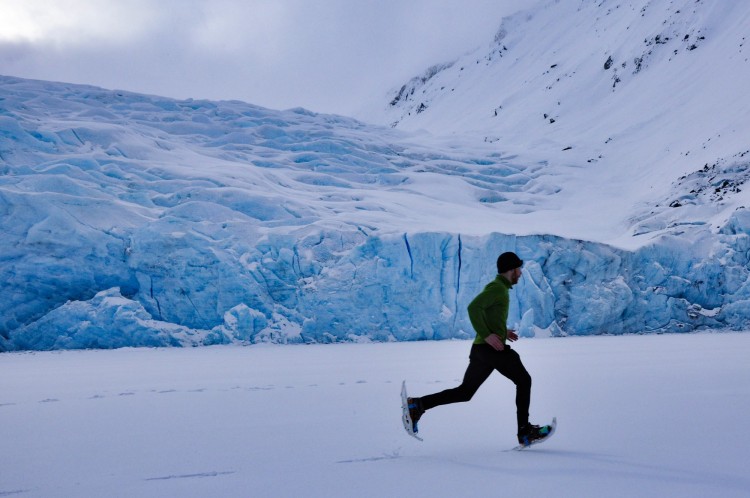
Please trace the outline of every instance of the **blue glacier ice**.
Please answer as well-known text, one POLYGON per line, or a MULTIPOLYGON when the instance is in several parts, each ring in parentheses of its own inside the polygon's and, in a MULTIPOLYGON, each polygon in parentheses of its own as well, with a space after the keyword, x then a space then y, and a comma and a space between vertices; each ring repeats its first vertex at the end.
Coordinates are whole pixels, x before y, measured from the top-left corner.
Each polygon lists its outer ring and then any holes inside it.
MULTIPOLYGON (((523 278, 514 289, 509 320, 523 336, 609 334, 656 332, 685 332, 703 328, 742 328, 748 326, 748 234, 710 241, 701 252, 670 240, 629 253, 605 245, 546 236, 519 237, 497 234, 481 237, 442 233, 425 233, 379 236, 351 233, 312 231, 308 233, 257 239, 238 259, 196 239, 181 240, 184 245, 175 253, 174 240, 135 242, 115 265, 89 262, 108 266, 91 267, 91 280, 72 278, 73 274, 39 278, 46 284, 36 292, 47 292, 62 280, 85 286, 78 299, 69 298, 30 323, 12 329, 5 321, 4 349, 39 349, 218 344, 237 341, 294 343, 374 340, 379 341, 467 338, 473 335, 465 311, 469 301, 493 275, 494 258, 502 251, 515 250, 526 260, 523 278), (120 284, 94 294, 97 280, 95 272, 122 266, 122 275, 111 273, 99 281, 105 286, 120 284)), ((3 316, 14 313, 6 307, 3 316)))
POLYGON ((0 350, 28 350, 205 345, 238 342, 312 343, 346 341, 406 341, 473 337, 465 306, 494 275, 496 255, 511 249, 525 259, 524 276, 513 291, 509 322, 525 337, 691 331, 706 328, 744 329, 750 325, 750 213, 740 208, 720 229, 698 224, 660 235, 630 251, 599 242, 530 233, 520 235, 475 229, 461 210, 494 219, 517 208, 513 195, 532 211, 549 196, 550 177, 489 149, 467 152, 446 146, 432 148, 390 130, 368 126, 346 118, 313 114, 302 110, 272 111, 236 102, 177 101, 97 89, 0 77, 0 283, 0 350), (436 230, 443 218, 451 228, 450 211, 467 229, 436 230), (502 193, 489 205, 485 202, 488 190, 502 193))

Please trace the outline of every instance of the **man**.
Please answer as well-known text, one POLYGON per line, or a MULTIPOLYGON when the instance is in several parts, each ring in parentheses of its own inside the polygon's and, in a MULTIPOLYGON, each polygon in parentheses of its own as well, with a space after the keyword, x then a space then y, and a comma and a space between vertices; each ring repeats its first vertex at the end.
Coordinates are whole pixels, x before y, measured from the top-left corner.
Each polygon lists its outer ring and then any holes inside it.
POLYGON ((516 384, 517 434, 519 443, 525 445, 546 436, 550 429, 549 425, 541 427, 529 423, 529 414, 531 378, 523 365, 519 356, 507 343, 519 339, 515 331, 507 328, 506 324, 509 310, 509 290, 520 280, 523 262, 514 252, 506 252, 497 257, 497 277, 468 305, 468 312, 471 323, 477 334, 471 348, 469 365, 460 386, 418 398, 408 398, 409 411, 415 434, 417 430, 417 423, 424 412, 437 406, 453 403, 469 401, 485 380, 496 370, 516 384))

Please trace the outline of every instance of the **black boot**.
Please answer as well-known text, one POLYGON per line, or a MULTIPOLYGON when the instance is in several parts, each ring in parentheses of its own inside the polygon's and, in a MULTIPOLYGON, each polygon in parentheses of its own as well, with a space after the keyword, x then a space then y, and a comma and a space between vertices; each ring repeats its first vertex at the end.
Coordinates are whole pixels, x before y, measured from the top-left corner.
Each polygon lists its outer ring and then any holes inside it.
POLYGON ((412 422, 413 432, 417 434, 418 430, 417 423, 425 411, 422 406, 420 398, 407 398, 407 402, 410 416, 412 422))
POLYGON ((543 439, 549 435, 551 431, 551 425, 540 426, 527 423, 519 429, 518 436, 518 443, 525 446, 539 440, 543 439))

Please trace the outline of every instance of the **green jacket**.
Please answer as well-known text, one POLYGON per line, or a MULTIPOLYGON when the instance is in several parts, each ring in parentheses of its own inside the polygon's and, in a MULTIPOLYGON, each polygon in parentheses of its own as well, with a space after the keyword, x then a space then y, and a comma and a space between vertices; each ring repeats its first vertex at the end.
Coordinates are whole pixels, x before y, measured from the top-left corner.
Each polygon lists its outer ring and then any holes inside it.
POLYGON ((512 287, 511 282, 499 274, 495 279, 486 286, 482 292, 475 297, 468 307, 468 312, 471 323, 477 334, 473 344, 483 344, 486 338, 492 333, 497 334, 505 345, 507 338, 507 320, 510 302, 509 291, 512 287))

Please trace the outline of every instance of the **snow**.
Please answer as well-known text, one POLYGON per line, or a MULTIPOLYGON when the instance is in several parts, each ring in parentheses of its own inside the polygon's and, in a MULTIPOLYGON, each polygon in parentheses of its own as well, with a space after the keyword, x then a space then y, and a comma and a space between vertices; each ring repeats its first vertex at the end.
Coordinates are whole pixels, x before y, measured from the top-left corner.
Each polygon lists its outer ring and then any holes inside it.
POLYGON ((507 493, 516 496, 748 496, 746 464, 750 333, 750 213, 745 183, 750 179, 748 65, 744 50, 750 8, 744 2, 606 0, 599 2, 543 2, 503 21, 495 40, 457 60, 439 63, 377 103, 362 121, 298 109, 276 111, 237 101, 178 100, 99 88, 0 76, 0 440, 0 496, 456 496, 507 493), (403 378, 416 396, 460 383, 473 335, 465 306, 495 274, 495 257, 511 249, 524 258, 523 277, 511 294, 509 323, 523 338, 515 344, 533 377, 532 422, 545 423, 558 416, 555 438, 529 451, 515 452, 513 386, 499 376, 492 377, 470 403, 437 408, 420 421, 424 444, 406 436, 400 424, 399 391, 403 378))
POLYGON ((744 27, 750 22, 750 11, 746 3, 711 1, 640 1, 562 2, 550 0, 540 2, 502 21, 495 39, 450 63, 437 66, 376 102, 360 117, 406 130, 425 130, 438 135, 469 137, 498 144, 507 153, 518 156, 530 164, 533 159, 556 171, 560 194, 551 197, 561 210, 561 216, 523 217, 543 232, 606 242, 633 249, 661 233, 678 230, 688 222, 721 227, 735 209, 748 203, 747 192, 734 192, 708 203, 678 179, 719 162, 724 168, 746 167, 749 103, 743 82, 750 78, 744 27), (560 225, 571 215, 586 221, 587 235, 562 234, 560 225), (670 207, 674 200, 689 198, 680 209, 670 207))
POLYGON ((425 394, 457 385, 467 364, 469 340, 284 346, 274 345, 4 353, 0 361, 0 436, 5 446, 0 455, 0 495, 21 497, 170 496, 451 496, 509 494, 514 496, 639 497, 742 497, 750 493, 745 457, 750 437, 744 427, 750 404, 750 365, 746 359, 750 336, 747 332, 520 339, 515 345, 533 378, 531 418, 539 424, 558 416, 558 431, 550 441, 524 452, 506 451, 516 445, 513 384, 495 373, 469 403, 439 407, 426 413, 419 425, 424 443, 407 436, 400 422, 400 386, 404 378, 412 395, 425 394))

